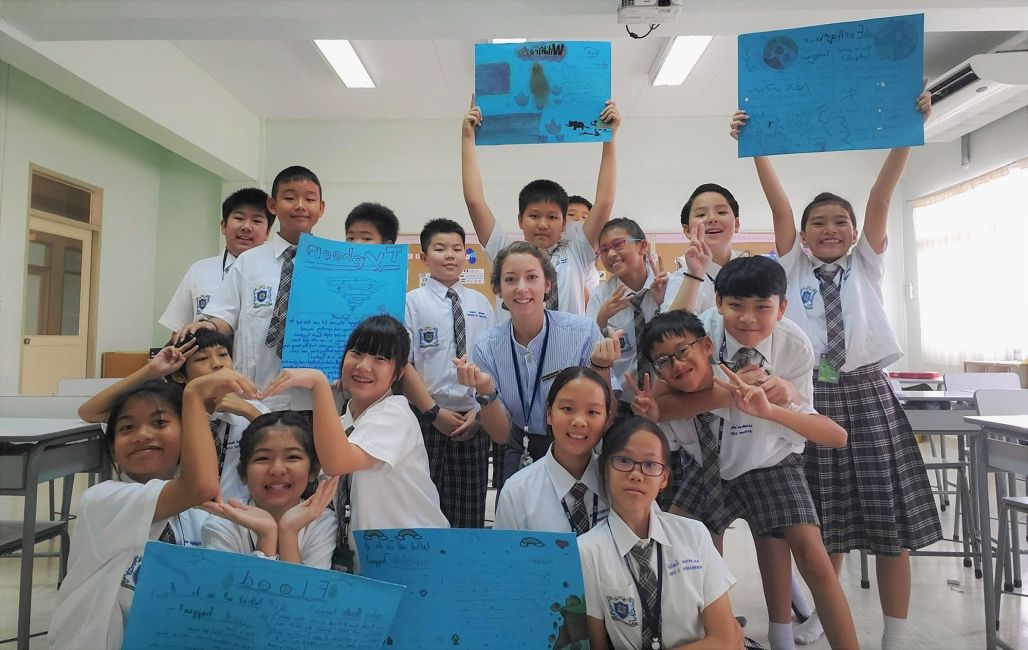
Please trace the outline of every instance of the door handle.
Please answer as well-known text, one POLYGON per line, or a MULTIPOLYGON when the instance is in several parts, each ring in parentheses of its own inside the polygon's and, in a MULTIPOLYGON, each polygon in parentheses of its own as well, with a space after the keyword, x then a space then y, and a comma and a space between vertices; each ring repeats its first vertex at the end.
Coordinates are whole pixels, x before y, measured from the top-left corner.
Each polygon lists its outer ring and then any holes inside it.
POLYGON ((27 337, 23 339, 23 344, 28 345, 31 343, 31 339, 27 337))

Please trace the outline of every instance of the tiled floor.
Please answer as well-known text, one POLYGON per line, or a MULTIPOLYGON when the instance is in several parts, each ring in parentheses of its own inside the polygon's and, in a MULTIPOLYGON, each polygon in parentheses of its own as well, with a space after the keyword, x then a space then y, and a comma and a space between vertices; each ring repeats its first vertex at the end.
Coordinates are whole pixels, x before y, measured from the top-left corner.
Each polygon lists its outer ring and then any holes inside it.
MULTIPOLYGON (((913 571, 912 600, 909 618, 909 638, 911 650, 968 650, 984 647, 984 622, 981 583, 974 579, 973 569, 963 567, 960 558, 937 558, 917 557, 912 560, 913 571)), ((748 619, 746 634, 766 646, 767 618, 751 540, 745 524, 740 522, 726 534, 726 555, 729 566, 739 581, 731 593, 734 610, 748 619)), ((872 588, 866 591, 859 586, 859 557, 854 553, 844 567, 842 579, 863 648, 880 648, 882 618, 874 577, 873 558, 870 569, 872 588)), ((57 566, 56 558, 37 559, 34 575, 32 629, 34 633, 46 630, 55 602, 57 566)), ((13 637, 16 632, 18 581, 18 559, 0 559, 0 641, 13 637)), ((1028 599, 1004 595, 1001 612, 1001 635, 1009 642, 1028 650, 1028 599)), ((0 499, 0 519, 20 518, 20 500, 0 499)), ((942 514, 944 532, 952 530, 952 508, 942 514)), ((32 639, 31 649, 46 648, 45 636, 32 639)), ((829 646, 823 638, 807 648, 814 650, 826 650, 829 646)), ((15 647, 13 643, 0 644, 0 650, 15 647)), ((1028 560, 1024 570, 1028 581, 1028 560)), ((45 501, 45 492, 41 490, 40 499, 45 501)))

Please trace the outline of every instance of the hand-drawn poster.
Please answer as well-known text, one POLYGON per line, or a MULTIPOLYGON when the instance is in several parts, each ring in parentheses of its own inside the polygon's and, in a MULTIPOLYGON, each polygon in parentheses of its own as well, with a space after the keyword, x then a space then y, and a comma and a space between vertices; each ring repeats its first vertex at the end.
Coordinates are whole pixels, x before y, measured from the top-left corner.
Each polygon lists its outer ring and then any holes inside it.
POLYGON ((290 293, 282 359, 284 368, 316 368, 322 370, 332 382, 338 378, 343 350, 352 330, 364 319, 373 315, 388 314, 403 322, 405 306, 408 250, 406 245, 376 245, 339 242, 303 233, 298 244, 290 293))
POLYGON ((408 585, 385 645, 396 650, 418 650, 464 648, 504 650, 538 648, 587 648, 584 588, 575 534, 563 534, 483 529, 358 530, 354 533, 363 576, 408 585))
POLYGON ((146 547, 123 642, 123 650, 178 650, 186 648, 217 648, 221 650, 259 650, 281 648, 323 648, 363 650, 382 647, 405 587, 347 574, 246 555, 149 541, 146 547))
POLYGON ((791 153, 884 148, 919 145, 924 143, 923 116, 916 108, 916 100, 923 87, 923 14, 895 17, 741 35, 738 39, 738 106, 751 117, 739 135, 738 157, 791 153))
POLYGON ((483 113, 483 123, 477 130, 476 144, 483 145, 579 142, 603 142, 611 140, 611 132, 598 117, 611 97, 611 51, 609 42, 544 41, 513 44, 479 44, 475 46, 475 84, 476 100, 483 113))

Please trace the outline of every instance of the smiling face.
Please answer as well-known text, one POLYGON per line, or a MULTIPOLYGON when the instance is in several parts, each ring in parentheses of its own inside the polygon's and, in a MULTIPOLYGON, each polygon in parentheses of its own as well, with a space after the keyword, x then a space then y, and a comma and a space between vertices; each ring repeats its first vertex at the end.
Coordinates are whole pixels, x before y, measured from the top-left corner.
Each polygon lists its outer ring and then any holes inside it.
POLYGON ((716 298, 717 307, 724 319, 725 330, 729 333, 743 346, 754 347, 771 336, 777 323, 784 316, 787 301, 774 294, 768 298, 750 297, 743 298, 732 296, 723 297, 719 295, 716 298))
POLYGON ((244 251, 264 243, 268 237, 270 225, 267 216, 262 207, 243 205, 233 210, 221 224, 221 232, 226 241, 226 247, 229 253, 237 257, 244 251))
POLYGON ((609 416, 604 389, 594 381, 583 377, 579 377, 570 381, 560 389, 547 413, 547 422, 551 427, 554 437, 555 453, 565 454, 569 457, 582 457, 590 454, 601 438, 609 422, 609 416))
POLYGON ((669 386, 677 391, 689 393, 707 389, 713 387, 713 373, 710 360, 713 352, 713 344, 707 336, 697 337, 691 334, 681 335, 674 334, 656 343, 651 351, 651 355, 655 362, 665 357, 661 368, 657 369, 658 377, 669 386), (675 355, 684 355, 685 360, 678 360, 675 355))
MULTIPOLYGON (((608 491, 614 508, 618 510, 638 510, 648 508, 668 482, 670 473, 666 467, 660 476, 647 476, 637 464, 628 472, 619 471, 612 466, 609 459, 604 469, 608 491)), ((668 461, 664 454, 664 449, 659 438, 650 431, 641 430, 632 434, 623 448, 612 455, 626 457, 638 464, 649 461, 666 465, 668 461)))
POLYGON ((275 426, 262 429, 254 434, 262 437, 255 445, 246 467, 246 483, 252 498, 259 507, 275 515, 279 515, 299 502, 309 482, 313 479, 311 459, 297 438, 298 432, 290 426, 275 426))
POLYGON ((858 234, 848 211, 841 205, 834 203, 825 203, 811 209, 805 226, 801 234, 802 243, 810 248, 812 254, 823 261, 832 262, 845 255, 856 241, 858 234))
POLYGON ((345 354, 342 365, 341 378, 342 384, 350 393, 355 407, 362 411, 390 391, 392 384, 396 379, 396 362, 382 356, 369 354, 355 349, 350 349, 345 354))
POLYGON ((513 317, 541 312, 545 307, 544 298, 551 284, 546 280, 541 262, 535 256, 524 253, 514 253, 507 256, 504 261, 500 276, 500 296, 513 317))
POLYGON ((446 286, 450 286, 459 280, 460 275, 465 269, 467 265, 467 255, 464 241, 458 233, 440 233, 433 236, 427 250, 421 254, 432 277, 446 286))
POLYGON ((130 399, 123 407, 114 425, 112 452, 117 467, 137 482, 144 483, 152 479, 169 479, 173 477, 178 465, 181 446, 181 421, 178 415, 172 412, 167 404, 151 396, 142 395, 130 399))
POLYGON ((546 201, 539 201, 528 204, 522 214, 518 215, 518 224, 524 235, 525 240, 534 244, 544 251, 550 248, 556 244, 564 230, 565 218, 558 203, 546 201))
POLYGON ((739 220, 734 214, 725 197, 718 192, 705 192, 696 196, 693 200, 690 208, 688 225, 682 227, 687 235, 699 222, 704 224, 707 242, 712 249, 724 249, 730 247, 733 236, 739 230, 739 220))
POLYGON ((268 199, 269 211, 275 214, 280 224, 280 235, 291 243, 295 243, 301 233, 310 233, 320 218, 324 209, 324 203, 321 199, 321 192, 317 184, 310 180, 303 179, 283 182, 278 186, 276 195, 268 199))
POLYGON ((628 241, 636 238, 624 228, 614 227, 606 230, 601 235, 598 242, 601 253, 599 257, 607 271, 619 277, 632 271, 645 273, 647 256, 649 255, 648 241, 628 241))

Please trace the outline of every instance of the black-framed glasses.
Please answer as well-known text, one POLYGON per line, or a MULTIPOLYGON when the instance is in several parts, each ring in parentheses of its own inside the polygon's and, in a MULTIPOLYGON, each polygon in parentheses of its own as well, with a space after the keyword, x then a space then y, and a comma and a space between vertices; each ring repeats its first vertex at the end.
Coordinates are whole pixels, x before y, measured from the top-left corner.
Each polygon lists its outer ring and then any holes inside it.
POLYGON ((699 337, 694 340, 679 347, 671 355, 663 355, 653 360, 654 369, 659 372, 662 372, 669 368, 673 359, 682 362, 686 361, 691 353, 693 346, 704 339, 706 337, 699 337))
POLYGON ((596 251, 597 256, 600 257, 608 253, 611 250, 618 251, 622 251, 629 242, 639 242, 644 240, 636 238, 619 238, 612 241, 608 244, 601 245, 596 251))
POLYGON ((627 473, 633 471, 637 465, 643 474, 650 477, 658 477, 662 475, 668 466, 662 463, 654 461, 636 461, 630 457, 618 455, 609 457, 609 464, 615 470, 627 473))

